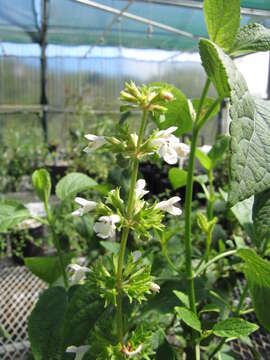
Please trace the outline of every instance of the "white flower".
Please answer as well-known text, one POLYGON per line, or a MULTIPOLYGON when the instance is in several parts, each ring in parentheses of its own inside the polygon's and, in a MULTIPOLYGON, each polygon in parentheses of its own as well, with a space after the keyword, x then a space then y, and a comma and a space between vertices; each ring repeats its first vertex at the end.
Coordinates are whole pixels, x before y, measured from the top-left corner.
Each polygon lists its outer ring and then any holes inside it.
POLYGON ((160 286, 158 284, 154 283, 152 283, 150 289, 152 291, 156 293, 158 293, 160 290, 160 286))
POLYGON ((179 208, 173 205, 181 200, 180 197, 176 196, 177 197, 173 197, 165 201, 162 201, 156 204, 155 208, 165 211, 173 215, 177 216, 182 214, 182 210, 179 208))
POLYGON ((199 146, 199 150, 203 152, 203 153, 207 155, 210 151, 212 148, 212 146, 208 145, 204 145, 200 147, 199 146))
POLYGON ((83 151, 87 152, 87 153, 95 150, 103 146, 106 142, 104 136, 98 136, 91 134, 86 134, 85 137, 90 142, 88 145, 83 151))
POLYGON ((81 216, 88 212, 89 212, 96 208, 97 204, 97 203, 93 201, 89 201, 85 199, 80 197, 76 197, 75 200, 76 203, 82 206, 78 209, 73 212, 72 211, 72 216, 81 216))
POLYGON ((156 147, 157 147, 157 151, 160 156, 169 164, 173 164, 177 163, 178 159, 178 155, 176 149, 179 143, 179 139, 172 134, 174 132, 177 130, 177 127, 171 127, 167 129, 157 132, 156 136, 152 141, 152 145, 156 147))
POLYGON ((66 352, 71 353, 75 353, 76 355, 75 360, 82 360, 84 356, 88 351, 90 348, 90 346, 88 345, 85 345, 77 347, 75 346, 69 346, 66 350, 66 352))
POLYGON ((70 264, 69 267, 70 268, 74 271, 74 273, 71 278, 71 282, 73 285, 78 283, 84 278, 85 274, 85 273, 89 272, 88 273, 92 271, 88 268, 83 266, 81 266, 77 264, 70 264))
POLYGON ((142 345, 139 345, 137 349, 133 351, 129 351, 126 347, 127 346, 123 346, 121 351, 123 351, 121 352, 129 357, 133 357, 140 353, 142 351, 143 347, 142 345))
POLYGON ((142 255, 140 251, 136 250, 138 251, 132 252, 133 261, 135 262, 140 259, 142 255))
POLYGON ((137 199, 141 199, 144 195, 148 193, 149 191, 144 190, 144 189, 146 185, 146 181, 143 179, 139 179, 136 183, 135 187, 135 191, 136 197, 137 199))
POLYGON ((190 151, 190 149, 189 145, 188 145, 184 143, 179 142, 176 146, 175 149, 177 153, 177 155, 181 158, 186 158, 190 151))
POLYGON ((98 222, 95 223, 93 229, 94 227, 94 230, 97 234, 97 236, 103 239, 110 238, 114 238, 115 236, 115 232, 116 228, 115 224, 119 222, 121 220, 119 216, 115 214, 114 214, 110 216, 103 216, 99 218, 98 222))

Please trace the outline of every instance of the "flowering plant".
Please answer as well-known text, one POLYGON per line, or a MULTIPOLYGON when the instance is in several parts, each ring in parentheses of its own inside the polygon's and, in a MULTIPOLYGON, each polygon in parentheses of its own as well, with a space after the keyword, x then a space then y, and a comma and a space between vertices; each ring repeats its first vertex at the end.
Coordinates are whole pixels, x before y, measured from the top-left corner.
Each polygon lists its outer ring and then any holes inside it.
MULTIPOLYGON (((253 312, 262 326, 270 331, 270 319, 265 310, 269 302, 270 283, 270 263, 264 258, 269 252, 269 190, 270 186, 269 165, 269 127, 270 107, 268 102, 254 99, 249 92, 245 81, 232 60, 235 55, 269 50, 270 38, 269 30, 257 24, 240 27, 240 0, 229 1, 204 0, 204 12, 210 39, 201 39, 199 45, 200 54, 207 79, 200 99, 188 100, 182 92, 167 84, 152 84, 139 87, 130 81, 121 93, 121 111, 139 110, 141 114, 138 134, 129 132, 129 126, 122 126, 116 136, 99 136, 87 133, 88 146, 84 149, 88 153, 103 148, 122 158, 132 171, 127 200, 123 197, 120 187, 110 191, 102 202, 77 197, 74 202, 79 206, 72 212, 71 217, 94 216, 95 222, 93 228, 97 236, 105 241, 109 252, 88 267, 77 264, 70 265, 71 275, 66 271, 61 247, 55 239, 65 286, 52 286, 42 294, 29 320, 29 337, 35 359, 75 359, 110 359, 114 360, 132 357, 136 359, 208 359, 221 358, 225 342, 245 338, 258 329, 258 324, 247 320, 246 315, 253 312), (234 235, 229 242, 218 241, 218 248, 213 242, 213 235, 218 219, 214 214, 215 196, 213 178, 214 168, 228 147, 228 138, 219 140, 209 152, 196 146, 200 131, 216 113, 221 101, 229 97, 231 122, 229 144, 230 166, 230 181, 228 193, 220 192, 243 228, 243 240, 234 235), (180 158, 188 157, 188 171, 180 174, 186 187, 184 211, 184 235, 179 231, 179 227, 167 228, 173 219, 182 215, 178 195, 160 202, 150 201, 146 182, 138 176, 140 159, 157 155, 169 164, 176 164, 180 158), (207 212, 199 211, 196 223, 205 241, 203 248, 192 247, 192 204, 194 180, 201 182, 208 202, 207 212), (245 274, 244 287, 239 286, 240 297, 237 302, 220 290, 219 285, 225 282, 225 288, 231 289, 238 284, 233 278, 245 274), (176 237, 184 253, 184 262, 173 261, 168 249, 169 242, 176 237), (208 172, 209 187, 194 174, 194 164, 196 155, 208 172), (151 117, 160 128, 147 135, 147 124, 151 117), (191 144, 182 144, 177 137, 191 131, 191 144), (216 88, 217 99, 207 98, 208 91, 211 84, 216 88), (249 292, 251 296, 252 307, 244 302, 249 292), (160 248, 165 258, 160 259, 160 248)), ((45 173, 38 172, 33 178, 36 191, 47 209, 47 220, 53 233, 53 222, 48 205, 50 183, 45 173)), ((64 200, 68 193, 74 197, 80 193, 79 181, 75 181, 57 191, 64 200), (78 191, 72 190, 76 183, 78 191)), ((174 259, 181 256, 175 249, 174 259)))

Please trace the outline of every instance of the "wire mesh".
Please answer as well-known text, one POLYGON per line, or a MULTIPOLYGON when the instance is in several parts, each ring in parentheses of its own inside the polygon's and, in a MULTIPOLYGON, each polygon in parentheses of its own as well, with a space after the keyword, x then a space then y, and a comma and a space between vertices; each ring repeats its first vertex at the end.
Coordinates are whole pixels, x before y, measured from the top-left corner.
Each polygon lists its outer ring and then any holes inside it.
POLYGON ((30 345, 27 336, 27 320, 34 306, 38 299, 39 295, 47 286, 40 280, 29 272, 27 268, 18 266, 5 266, 0 268, 0 322, 1 326, 7 334, 7 337, 0 337, 0 356, 1 360, 20 360, 25 359, 29 352, 30 345))

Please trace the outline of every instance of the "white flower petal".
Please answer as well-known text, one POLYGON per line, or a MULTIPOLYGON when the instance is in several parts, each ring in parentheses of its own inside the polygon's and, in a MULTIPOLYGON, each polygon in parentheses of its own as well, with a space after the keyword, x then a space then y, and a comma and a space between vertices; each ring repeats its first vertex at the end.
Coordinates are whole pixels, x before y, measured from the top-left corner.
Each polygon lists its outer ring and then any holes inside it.
POLYGON ((172 149, 169 149, 164 155, 163 157, 165 162, 171 165, 176 164, 178 161, 178 157, 176 151, 172 149))
POLYGON ((82 216, 83 214, 82 208, 78 209, 74 211, 73 211, 71 215, 74 216, 82 216))
POLYGON ((178 216, 182 214, 182 210, 180 208, 172 206, 171 209, 170 209, 166 211, 172 215, 177 216, 178 216))
POLYGON ((208 145, 204 145, 198 148, 203 152, 203 153, 207 155, 210 151, 212 148, 212 146, 208 145))
POLYGON ((93 134, 87 134, 83 136, 85 137, 85 138, 90 141, 96 141, 98 138, 99 137, 93 134))
POLYGON ((75 353, 76 355, 75 360, 82 360, 85 354, 89 351, 90 347, 89 345, 84 345, 82 346, 77 347, 75 346, 69 346, 66 350, 66 352, 71 353, 75 353))
POLYGON ((109 217, 110 218, 110 222, 113 224, 118 223, 122 220, 121 219, 118 215, 114 214, 109 217))
POLYGON ((114 237, 115 233, 115 229, 116 229, 115 225, 109 223, 103 222, 96 222, 93 228, 94 230, 97 234, 97 236, 103 239, 109 238, 110 237, 114 237))
POLYGON ((143 179, 139 179, 136 183, 135 188, 135 192, 137 200, 138 199, 142 198, 143 196, 149 192, 150 191, 144 190, 144 189, 146 185, 146 181, 143 179))
POLYGON ((175 149, 177 153, 180 158, 184 158, 189 154, 190 150, 190 149, 189 145, 188 145, 184 143, 178 143, 175 148, 175 149))
POLYGON ((175 196, 173 197, 168 200, 170 204, 174 204, 180 201, 182 199, 178 196, 175 196))
POLYGON ((162 210, 160 211, 165 211, 175 216, 180 215, 182 214, 182 210, 179 208, 172 205, 180 201, 180 197, 176 197, 178 196, 174 197, 173 197, 165 201, 161 201, 161 202, 156 204, 155 208, 162 210))

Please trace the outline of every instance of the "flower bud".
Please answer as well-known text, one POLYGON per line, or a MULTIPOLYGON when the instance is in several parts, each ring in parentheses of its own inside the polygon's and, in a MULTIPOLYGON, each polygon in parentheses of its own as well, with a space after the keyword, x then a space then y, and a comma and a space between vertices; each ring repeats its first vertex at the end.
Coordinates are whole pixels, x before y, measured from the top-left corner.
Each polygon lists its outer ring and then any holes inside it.
POLYGON ((159 285, 155 283, 151 283, 151 285, 150 290, 156 293, 158 293, 160 290, 160 286, 159 285))
POLYGON ((166 90, 161 91, 161 95, 160 93, 162 99, 169 101, 175 100, 174 99, 174 95, 170 92, 166 90))

